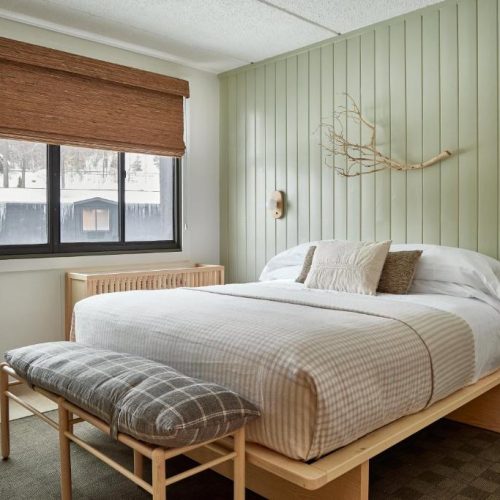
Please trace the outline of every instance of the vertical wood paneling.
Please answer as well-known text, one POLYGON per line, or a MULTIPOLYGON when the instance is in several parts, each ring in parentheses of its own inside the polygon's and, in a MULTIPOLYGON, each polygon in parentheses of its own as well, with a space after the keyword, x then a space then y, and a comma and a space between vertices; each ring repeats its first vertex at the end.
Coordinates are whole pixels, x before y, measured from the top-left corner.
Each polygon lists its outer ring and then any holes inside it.
MULTIPOLYGON (((227 216, 228 224, 227 230, 228 254, 228 261, 222 263, 228 267, 226 275, 226 280, 236 281, 237 277, 238 258, 237 249, 238 244, 237 223, 237 194, 238 190, 237 175, 237 163, 236 140, 237 136, 236 132, 237 116, 237 76, 231 75, 228 79, 228 88, 226 96, 227 102, 228 125, 227 130, 228 167, 227 171, 228 179, 228 212, 227 216)), ((226 141, 221 137, 221 143, 226 141)))
POLYGON ((275 112, 276 128, 276 189, 285 192, 287 204, 285 213, 285 217, 276 221, 276 251, 280 252, 287 248, 287 226, 289 207, 287 181, 287 87, 286 64, 286 60, 280 60, 276 64, 275 112))
MULTIPOLYGON (((406 70, 405 47, 405 21, 390 26, 390 100, 391 142, 391 156, 402 161, 406 161, 406 84, 405 77, 406 70)), ((406 172, 391 171, 391 239, 396 243, 402 243, 406 241, 407 218, 406 201, 406 172)))
POLYGON ((485 254, 496 257, 497 253, 498 197, 498 134, 497 115, 491 112, 492 109, 498 109, 498 85, 497 22, 497 0, 481 0, 478 4, 478 24, 481 28, 478 32, 478 171, 478 251, 485 254))
POLYGON ((310 188, 309 135, 310 137, 309 124, 309 52, 305 52, 298 55, 297 80, 297 154, 298 198, 298 204, 297 208, 298 218, 298 243, 302 243, 310 241, 309 228, 310 206, 310 200, 309 196, 310 188))
POLYGON ((457 16, 458 8, 455 2, 449 4, 440 9, 440 93, 441 147, 454 152, 453 156, 441 164, 441 194, 440 198, 441 206, 441 244, 448 246, 459 246, 459 183, 458 126, 459 122, 458 117, 459 104, 458 91, 458 21, 457 16))
POLYGON ((287 154, 286 162, 287 182, 287 213, 286 217, 287 235, 287 248, 298 244, 298 240, 298 146, 297 142, 298 130, 297 106, 298 94, 297 90, 298 84, 298 65, 297 56, 292 56, 286 60, 286 132, 287 154))
MULTIPOLYGON (((347 77, 346 73, 347 63, 347 42, 344 40, 334 45, 334 87, 335 91, 334 100, 334 108, 347 105, 346 95, 347 87, 347 77)), ((334 219, 334 237, 337 239, 347 239, 347 183, 345 177, 336 176, 334 186, 334 200, 335 204, 334 219)), ((343 167, 347 164, 345 158, 339 155, 335 155, 333 159, 335 166, 343 167)), ((345 119, 341 119, 340 122, 344 130, 346 130, 346 124, 345 119)))
POLYGON ((228 233, 229 223, 228 219, 229 211, 229 202, 228 198, 229 192, 229 157, 228 142, 221 139, 228 136, 229 114, 229 100, 224 98, 229 92, 229 79, 223 79, 220 83, 220 93, 221 97, 220 104, 220 171, 219 179, 220 183, 220 224, 221 228, 220 235, 220 259, 221 263, 227 264, 229 260, 229 246, 228 233))
POLYGON ((321 157, 319 124, 321 123, 321 55, 320 48, 311 50, 309 60, 309 156, 308 160, 310 165, 309 172, 310 176, 309 181, 309 204, 310 208, 309 215, 309 240, 321 240, 322 226, 321 218, 322 210, 321 157))
POLYGON ((266 222, 267 218, 266 209, 266 127, 265 104, 265 66, 256 67, 255 108, 256 154, 255 159, 256 172, 255 176, 255 212, 256 216, 255 263, 256 268, 255 273, 258 275, 265 265, 266 261, 266 222))
MULTIPOLYGON (((422 161, 422 19, 420 15, 415 15, 408 18, 406 22, 405 37, 406 119, 406 138, 407 158, 409 163, 416 163, 422 161)), ((422 221, 423 209, 422 200, 423 174, 421 170, 406 173, 407 186, 406 211, 406 235, 404 240, 412 241, 418 243, 422 242, 423 225, 422 221)))
MULTIPOLYGON (((375 103, 374 116, 376 127, 377 146, 383 154, 390 155, 391 149, 391 107, 389 74, 390 76, 390 31, 389 26, 378 28, 375 32, 375 103)), ((375 173, 375 212, 376 218, 375 239, 379 241, 391 239, 391 174, 388 170, 375 173)))
MULTIPOLYGON (((277 189, 276 184, 276 84, 276 65, 273 63, 265 66, 265 169, 265 198, 266 202, 271 192, 277 189)), ((266 261, 270 259, 276 252, 276 221, 266 213, 265 215, 266 233, 266 261)))
POLYGON ((250 69, 246 74, 246 142, 245 146, 246 156, 246 252, 247 259, 246 272, 246 280, 251 281, 256 274, 256 169, 256 123, 255 102, 256 92, 255 69, 250 69))
MULTIPOLYGON (((498 0, 450 0, 444 3, 331 42, 221 76, 221 258, 227 266, 228 281, 243 281, 257 278, 265 262, 274 254, 301 242, 331 238, 422 242, 470 248, 497 257, 500 241, 498 93, 499 89, 498 0), (417 172, 403 173, 385 171, 348 179, 336 175, 331 165, 345 165, 345 159, 338 155, 330 158, 320 145, 326 141, 319 127, 321 123, 332 123, 333 108, 346 104, 346 91, 354 97, 366 118, 376 124, 378 149, 396 159, 413 163, 427 159, 444 149, 452 150, 453 156, 440 164, 417 172), (275 189, 284 190, 287 198, 286 217, 280 220, 272 219, 265 208, 268 194, 275 189)), ((368 131, 357 125, 345 124, 349 139, 369 141, 368 131)))
MULTIPOLYGON (((334 183, 335 179, 332 166, 333 160, 332 156, 322 148, 321 153, 321 218, 322 230, 321 235, 322 239, 332 239, 334 235, 334 183)), ((328 45, 321 48, 321 123, 329 125, 333 124, 333 101, 334 95, 333 72, 333 45, 328 45)), ((321 130, 319 140, 320 144, 326 143, 325 130, 321 130)))
MULTIPOLYGON (((361 237, 361 178, 358 176, 347 179, 347 238, 350 240, 359 240, 361 237)), ((356 103, 360 104, 360 38, 357 37, 347 40, 347 93, 353 98, 356 103)), ((346 126, 346 131, 348 140, 359 144, 361 136, 361 125, 349 120, 346 126)), ((352 169, 353 172, 359 172, 359 166, 355 165, 352 169)))
POLYGON ((237 75, 237 101, 236 106, 237 114, 236 131, 237 129, 236 146, 236 175, 237 189, 236 210, 237 218, 235 235, 237 239, 236 255, 237 261, 235 268, 235 281, 245 281, 247 278, 247 255, 246 251, 247 247, 246 212, 246 113, 247 109, 246 96, 246 71, 237 75))
MULTIPOLYGON (((375 35, 373 31, 362 34, 360 38, 361 64, 361 90, 360 100, 361 110, 363 114, 371 123, 375 123, 375 35)), ((375 175, 363 175, 361 179, 361 239, 374 241, 376 237, 375 234, 375 175)), ((369 143, 371 136, 371 132, 366 127, 362 127, 361 139, 364 144, 369 143)))
POLYGON ((473 250, 477 249, 478 204, 477 193, 477 121, 477 83, 478 79, 477 66, 477 20, 476 1, 475 1, 459 2, 458 7, 458 48, 459 60, 458 64, 459 90, 459 146, 460 150, 459 167, 459 246, 473 250))

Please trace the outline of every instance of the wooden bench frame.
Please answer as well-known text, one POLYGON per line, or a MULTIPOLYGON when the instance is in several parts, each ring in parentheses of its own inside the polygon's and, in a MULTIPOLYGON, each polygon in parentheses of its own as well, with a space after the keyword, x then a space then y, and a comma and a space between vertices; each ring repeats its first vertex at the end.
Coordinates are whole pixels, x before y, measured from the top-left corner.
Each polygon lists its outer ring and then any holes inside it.
MULTIPOLYGON (((369 474, 369 460, 396 444, 444 417, 500 433, 500 369, 475 383, 458 391, 421 412, 401 418, 312 463, 305 463, 293 460, 259 445, 251 443, 246 443, 246 487, 267 498, 274 500, 368 500, 369 474)), ((206 467, 210 467, 226 477, 238 479, 238 473, 227 462, 214 464, 214 460, 220 459, 232 450, 233 440, 226 438, 215 444, 180 451, 206 467)), ((9 393, 6 379, 4 375, 0 397, 3 415, 9 398, 34 411, 28 405, 9 393)), ((6 457, 8 450, 8 428, 2 419, 2 451, 7 445, 6 457)), ((11 368, 4 367, 2 372, 11 373, 11 368)), ((130 437, 121 435, 121 440, 126 439, 128 444, 130 437)), ((46 416, 38 412, 38 416, 45 420, 46 416)), ((67 410, 72 412, 71 407, 66 406, 67 410)), ((142 468, 138 461, 137 469, 142 468)), ((39 389, 42 394, 48 395, 39 389)))
POLYGON ((11 386, 26 383, 7 363, 0 363, 0 374, 1 451, 3 459, 8 459, 10 451, 9 401, 15 401, 58 431, 59 437, 61 476, 61 500, 71 500, 72 496, 71 464, 70 457, 70 442, 75 443, 151 494, 154 500, 167 500, 166 488, 172 484, 210 468, 233 461, 232 474, 234 478, 234 500, 244 500, 245 494, 245 431, 243 427, 221 438, 185 447, 169 449, 143 442, 123 433, 118 433, 117 440, 133 450, 134 463, 132 472, 73 433, 73 426, 84 421, 108 435, 111 429, 108 424, 57 395, 38 387, 34 387, 35 391, 58 404, 58 421, 51 419, 10 391, 11 386), (201 446, 212 452, 216 456, 204 463, 170 477, 166 478, 166 461, 179 455, 188 453, 201 446), (145 481, 143 477, 144 465, 144 457, 152 460, 152 483, 145 481), (224 438, 227 446, 223 447, 217 442, 224 438), (229 450, 227 445, 228 439, 233 443, 229 450), (9 377, 15 378, 14 382, 9 382, 9 377))

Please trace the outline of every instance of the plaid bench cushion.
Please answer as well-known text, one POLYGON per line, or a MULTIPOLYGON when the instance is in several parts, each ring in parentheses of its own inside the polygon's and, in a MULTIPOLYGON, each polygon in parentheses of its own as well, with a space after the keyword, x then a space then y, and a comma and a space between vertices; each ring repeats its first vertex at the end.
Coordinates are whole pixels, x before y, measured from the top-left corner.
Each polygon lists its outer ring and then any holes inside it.
POLYGON ((260 415, 258 408, 234 392, 219 385, 188 377, 163 364, 133 355, 94 348, 72 342, 50 342, 11 350, 5 353, 5 359, 14 370, 30 384, 59 395, 109 424, 114 438, 119 431, 143 441, 168 447, 178 447, 202 442, 228 434, 260 415))

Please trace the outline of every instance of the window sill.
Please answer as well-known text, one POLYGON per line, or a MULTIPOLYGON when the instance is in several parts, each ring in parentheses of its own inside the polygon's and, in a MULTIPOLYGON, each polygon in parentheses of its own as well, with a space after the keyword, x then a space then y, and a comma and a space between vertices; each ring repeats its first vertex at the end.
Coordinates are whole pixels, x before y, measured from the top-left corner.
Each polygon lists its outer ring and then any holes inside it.
POLYGON ((15 272, 40 271, 61 270, 71 269, 137 265, 139 266, 160 263, 164 264, 177 263, 181 260, 184 264, 190 262, 183 250, 152 250, 147 252, 143 251, 138 252, 114 253, 107 252, 98 254, 86 255, 57 256, 49 255, 18 258, 14 257, 13 258, 3 257, 0 261, 0 273, 15 272))

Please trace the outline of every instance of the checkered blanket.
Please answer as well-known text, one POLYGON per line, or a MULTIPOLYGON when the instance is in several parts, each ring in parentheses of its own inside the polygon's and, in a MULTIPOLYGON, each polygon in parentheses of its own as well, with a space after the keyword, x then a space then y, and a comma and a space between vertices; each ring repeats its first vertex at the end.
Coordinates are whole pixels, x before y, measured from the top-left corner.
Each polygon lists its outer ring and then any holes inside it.
POLYGON ((253 284, 202 288, 130 292, 100 295, 79 302, 75 309, 73 334, 78 342, 109 349, 137 354, 169 364, 183 373, 229 387, 257 405, 262 411, 262 417, 247 427, 247 438, 295 459, 309 460, 330 452, 402 416, 416 412, 472 382, 475 361, 473 336, 467 323, 453 314, 417 304, 388 301, 372 297, 299 289, 274 288, 253 284))

